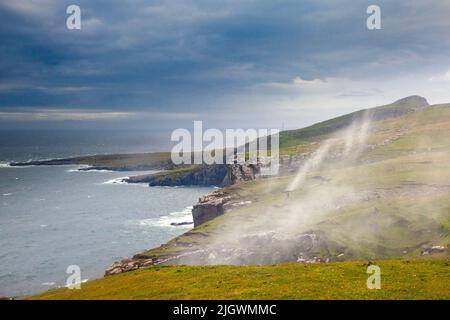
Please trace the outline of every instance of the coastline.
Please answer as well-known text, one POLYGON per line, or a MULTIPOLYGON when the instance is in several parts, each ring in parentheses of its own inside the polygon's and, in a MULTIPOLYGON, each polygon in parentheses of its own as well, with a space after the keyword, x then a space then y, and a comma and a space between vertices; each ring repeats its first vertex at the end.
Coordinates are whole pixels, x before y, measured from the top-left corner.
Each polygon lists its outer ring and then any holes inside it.
MULTIPOLYGON (((28 166, 9 167, 2 170, 2 177, 11 182, 5 185, 3 202, 12 204, 22 202, 28 207, 36 201, 46 201, 49 210, 45 210, 49 215, 40 214, 38 219, 31 219, 27 225, 17 222, 17 228, 24 230, 32 229, 34 233, 39 233, 43 244, 52 237, 64 246, 65 235, 60 236, 54 232, 61 231, 65 221, 58 219, 57 206, 66 198, 74 202, 75 206, 67 205, 68 212, 73 212, 77 220, 68 219, 76 223, 76 229, 93 230, 107 226, 113 226, 112 232, 117 229, 113 236, 103 237, 101 229, 97 239, 104 239, 101 245, 95 247, 104 253, 97 266, 91 264, 91 260, 96 260, 94 256, 86 261, 85 257, 75 260, 83 269, 83 278, 95 279, 102 276, 106 268, 115 261, 161 244, 188 230, 192 225, 192 217, 189 209, 189 216, 186 215, 186 207, 192 207, 198 197, 210 192, 211 188, 183 187, 163 187, 149 188, 148 184, 138 183, 131 184, 124 181, 125 177, 144 173, 134 171, 121 174, 120 170, 112 171, 81 171, 79 165, 61 165, 56 167, 52 165, 28 166), (95 216, 103 212, 102 217, 115 219, 107 223, 96 226, 99 222, 95 216), (37 181, 44 183, 32 194, 25 192, 29 186, 38 186, 37 181), (112 208, 113 204, 103 203, 109 196, 118 200, 113 202, 118 204, 117 210, 112 208), (140 203, 130 206, 131 212, 126 211, 128 198, 140 203), (115 184, 119 181, 127 187, 101 186, 107 184, 115 184), (15 188, 13 183, 18 184, 15 188)), ((24 296, 45 290, 52 290, 52 283, 62 287, 65 267, 72 262, 61 259, 55 266, 55 277, 47 272, 31 271, 41 268, 36 266, 25 272, 33 275, 34 281, 30 280, 29 289, 22 286, 15 287, 11 282, 14 278, 3 279, 2 295, 24 296)), ((35 251, 38 256, 35 260, 37 265, 43 261, 51 261, 60 259, 58 254, 47 255, 45 246, 39 245, 39 250, 35 251)), ((8 255, 6 260, 2 259, 7 265, 21 263, 17 259, 8 255)), ((11 208, 2 212, 13 218, 15 212, 21 212, 11 208)), ((2 254, 7 254, 14 248, 3 246, 2 254)), ((38 210, 23 209, 28 212, 37 214, 38 210)), ((13 237, 4 237, 4 244, 8 242, 13 237)), ((30 256, 24 248, 22 255, 30 256)), ((8 272, 9 268, 5 268, 2 275, 8 272)), ((78 232, 83 237, 87 233, 78 232)), ((81 252, 86 251, 80 247, 81 252)))
POLYGON ((100 154, 80 156, 65 158, 59 158, 27 161, 23 162, 10 162, 9 166, 14 167, 52 165, 84 165, 87 167, 82 170, 100 170, 123 171, 136 171, 159 170, 169 169, 173 167, 171 163, 170 153, 166 152, 156 152, 154 153, 138 153, 116 154, 100 154))
MULTIPOLYGON (((231 180, 233 184, 241 180, 253 180, 257 178, 257 173, 253 167, 234 165, 231 170, 227 170, 227 165, 221 166, 191 166, 178 168, 171 166, 164 166, 162 170, 156 171, 148 174, 116 178, 103 183, 106 184, 121 184, 168 187, 193 186, 215 186, 216 190, 203 196, 189 207, 189 220, 186 215, 175 217, 175 221, 165 221, 172 217, 164 216, 157 221, 150 221, 147 223, 171 225, 177 227, 189 228, 181 236, 190 235, 194 228, 223 214, 231 208, 236 208, 243 205, 248 205, 251 201, 242 199, 235 194, 229 193, 226 187, 230 185, 231 180), (178 177, 181 171, 187 178, 179 179, 173 177, 178 177), (232 176, 230 179, 229 172, 232 176)), ((130 154, 126 160, 112 166, 100 166, 96 163, 92 164, 99 157, 95 156, 67 158, 63 159, 53 159, 12 164, 12 167, 50 166, 78 165, 76 169, 70 171, 83 172, 122 172, 125 168, 132 172, 143 167, 129 166, 129 162, 133 160, 130 154)), ((182 257, 194 254, 190 252, 172 255, 153 256, 149 258, 145 253, 153 250, 157 250, 166 247, 166 242, 159 247, 155 247, 135 254, 130 258, 115 262, 104 270, 106 275, 124 272, 147 266, 173 263, 182 257)), ((177 237, 168 241, 168 243, 175 241, 177 245, 188 249, 191 244, 177 241, 177 237)), ((160 163, 147 166, 153 168, 161 168, 160 163)), ((107 159, 116 159, 118 155, 107 155, 107 159)), ((133 157, 142 157, 142 155, 133 155, 133 157)), ((200 250, 194 253, 201 253, 200 250)))
MULTIPOLYGON (((443 137, 435 127, 437 122, 445 129, 448 124, 448 106, 427 107, 415 112, 408 112, 397 115, 395 111, 404 105, 394 104, 394 109, 384 108, 390 119, 377 119, 371 123, 370 140, 363 140, 352 146, 359 157, 351 157, 344 151, 349 135, 358 135, 358 130, 342 131, 342 118, 345 123, 355 116, 351 114, 285 134, 288 143, 281 143, 280 172, 277 176, 260 179, 258 172, 249 165, 227 165, 225 177, 223 168, 195 166, 171 167, 155 174, 130 176, 125 182, 164 186, 201 184, 209 181, 211 172, 221 188, 200 198, 192 208, 194 228, 157 247, 136 254, 130 258, 115 262, 105 272, 105 282, 111 276, 152 266, 189 265, 270 265, 293 263, 302 265, 339 263, 347 261, 369 261, 390 259, 435 260, 448 259, 449 228, 446 222, 449 204, 449 191, 448 150, 440 146, 448 146, 448 137, 443 137), (422 139, 428 139, 426 147, 417 147, 417 135, 422 139), (297 173, 301 178, 294 189, 290 187, 297 173), (333 150, 321 148, 333 138, 333 150), (437 167, 440 174, 434 174, 437 167), (321 154, 320 162, 316 155, 321 154)), ((120 164, 115 162, 114 169, 134 161, 129 157, 120 164)))

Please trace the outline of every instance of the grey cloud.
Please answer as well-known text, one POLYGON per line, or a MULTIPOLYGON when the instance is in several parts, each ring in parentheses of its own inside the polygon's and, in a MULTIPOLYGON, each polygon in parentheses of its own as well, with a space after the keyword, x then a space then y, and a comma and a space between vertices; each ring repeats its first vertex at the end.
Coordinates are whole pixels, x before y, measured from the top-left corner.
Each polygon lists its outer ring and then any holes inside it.
POLYGON ((65 28, 65 7, 73 2, 48 0, 37 2, 21 0, 15 1, 0 0, 0 59, 0 109, 23 106, 109 110, 120 112, 189 112, 219 115, 223 108, 244 112, 262 108, 251 104, 272 103, 272 109, 298 100, 299 89, 291 86, 288 91, 282 86, 267 88, 267 84, 290 84, 298 78, 305 80, 347 79, 362 84, 357 89, 343 88, 322 92, 323 100, 327 96, 338 99, 380 95, 386 100, 384 88, 375 89, 374 82, 416 76, 424 79, 450 68, 449 56, 450 42, 448 36, 450 4, 441 1, 419 0, 406 2, 378 1, 382 11, 382 31, 369 31, 365 28, 366 8, 369 3, 346 0, 330 1, 184 1, 147 1, 133 0, 95 1, 77 0, 82 10, 82 31, 70 31, 65 28))

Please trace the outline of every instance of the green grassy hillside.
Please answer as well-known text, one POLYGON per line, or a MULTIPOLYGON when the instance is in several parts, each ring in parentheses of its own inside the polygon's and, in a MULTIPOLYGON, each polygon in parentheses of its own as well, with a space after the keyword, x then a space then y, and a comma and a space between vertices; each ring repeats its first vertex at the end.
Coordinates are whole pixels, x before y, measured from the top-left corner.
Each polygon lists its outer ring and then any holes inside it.
POLYGON ((80 291, 61 290, 44 294, 33 298, 58 299, 103 299, 107 298, 130 299, 419 299, 450 299, 450 270, 448 266, 450 235, 450 105, 423 106, 423 102, 413 99, 412 107, 402 100, 396 104, 377 108, 370 123, 346 128, 351 121, 365 119, 361 113, 344 116, 304 129, 281 134, 282 155, 299 156, 301 160, 293 169, 280 175, 237 184, 221 190, 221 198, 232 198, 224 214, 193 229, 161 246, 139 254, 135 259, 154 259, 160 265, 112 276, 86 283, 80 291), (382 269, 382 290, 370 291, 365 288, 366 265, 358 260, 377 260, 382 269), (309 263, 284 263, 297 261, 309 263))
MULTIPOLYGON (((295 174, 274 177, 243 183, 223 189, 227 193, 247 203, 243 206, 236 206, 223 215, 198 227, 160 247, 144 252, 145 256, 166 258, 205 249, 213 252, 216 257, 224 249, 242 246, 238 241, 249 235, 259 235, 274 232, 284 237, 293 237, 305 234, 315 234, 319 239, 306 254, 336 261, 356 259, 382 259, 405 257, 416 257, 424 254, 424 248, 435 246, 447 247, 450 241, 450 133, 450 105, 430 106, 423 111, 412 113, 403 116, 372 122, 371 132, 358 158, 350 161, 326 160, 321 168, 310 171, 299 187, 288 194, 284 191, 294 178, 295 174)), ((272 263, 295 260, 295 256, 279 258, 263 241, 246 249, 261 258, 255 263, 272 263)), ((180 263, 226 263, 227 260, 194 257, 190 260, 183 259, 180 263)), ((315 144, 309 144, 311 149, 317 150, 328 137, 322 135, 315 144)), ((339 138, 335 138, 333 144, 339 145, 339 138)), ((439 255, 448 256, 448 249, 439 255)), ((297 146, 304 146, 302 139, 297 146)))
POLYGON ((381 270, 381 290, 367 290, 367 264, 359 261, 316 265, 287 264, 270 266, 200 266, 154 267, 108 277, 83 284, 80 290, 61 289, 35 296, 30 299, 450 299, 450 269, 448 261, 381 261, 377 263, 381 270))
POLYGON ((348 126, 353 122, 361 119, 367 116, 377 121, 400 117, 412 112, 422 110, 428 106, 428 102, 423 98, 416 96, 411 96, 397 101, 391 104, 374 108, 361 110, 321 122, 304 128, 293 130, 284 131, 280 133, 280 145, 281 153, 291 153, 289 148, 293 146, 305 145, 324 138, 328 135, 333 133, 348 126))

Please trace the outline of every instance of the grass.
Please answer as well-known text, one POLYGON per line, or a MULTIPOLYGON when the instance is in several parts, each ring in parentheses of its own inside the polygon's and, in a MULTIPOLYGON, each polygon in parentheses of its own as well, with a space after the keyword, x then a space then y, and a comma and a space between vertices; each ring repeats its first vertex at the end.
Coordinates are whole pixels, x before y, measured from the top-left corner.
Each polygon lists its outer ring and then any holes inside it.
POLYGON ((367 277, 367 262, 357 261, 322 264, 285 264, 266 266, 186 266, 154 267, 108 277, 83 284, 80 290, 61 289, 34 296, 28 299, 191 299, 355 299, 450 299, 450 269, 448 260, 386 260, 375 263, 381 268, 381 290, 369 290, 366 285, 367 277))
MULTIPOLYGON (((283 176, 247 182, 223 189, 239 198, 252 201, 251 205, 234 209, 224 215, 204 224, 161 247, 146 251, 144 254, 152 257, 176 255, 188 249, 176 245, 177 241, 193 244, 188 250, 201 249, 216 239, 234 233, 238 225, 241 234, 263 231, 268 220, 274 229, 276 223, 281 221, 289 210, 297 210, 296 205, 326 196, 345 186, 350 194, 380 194, 380 196, 342 206, 335 205, 328 211, 310 209, 310 220, 298 224, 295 232, 299 234, 312 230, 324 234, 323 247, 317 248, 319 256, 324 251, 326 256, 336 256, 345 248, 345 260, 374 258, 383 259, 418 256, 422 244, 448 246, 450 242, 449 214, 450 210, 450 191, 447 187, 450 180, 450 135, 442 133, 450 131, 450 109, 448 105, 430 107, 423 111, 392 119, 373 122, 373 133, 367 142, 377 146, 363 153, 361 161, 343 165, 333 164, 318 172, 311 172, 310 176, 318 175, 331 179, 326 185, 308 178, 299 189, 291 193, 288 202, 284 191, 293 177, 283 176), (398 133, 399 137, 386 144, 381 143, 398 133), (380 212, 376 218, 371 214, 376 207, 380 212)), ((304 129, 295 132, 303 137, 297 141, 292 134, 289 144, 304 146, 304 129)), ((332 121, 320 124, 331 128, 338 126, 332 121)), ((317 148, 320 144, 308 144, 308 148, 317 148)))
MULTIPOLYGON (((308 173, 309 178, 287 198, 284 191, 294 176, 281 176, 241 183, 222 190, 238 198, 251 201, 250 205, 238 207, 215 219, 199 226, 162 246, 142 253, 152 257, 165 257, 207 247, 211 243, 235 236, 238 229, 241 235, 280 229, 285 234, 300 234, 312 231, 322 238, 312 254, 331 258, 336 263, 312 265, 287 264, 257 267, 218 266, 196 267, 180 266, 151 268, 123 274, 89 282, 79 291, 60 290, 33 297, 49 299, 444 299, 450 299, 450 279, 448 263, 448 251, 434 256, 445 260, 423 260, 420 250, 422 245, 450 245, 450 134, 450 105, 440 105, 400 117, 373 122, 373 131, 367 143, 375 148, 365 150, 358 162, 332 163, 317 171, 308 173), (408 262, 400 260, 383 260, 379 262, 382 272, 382 290, 372 291, 366 289, 366 267, 363 262, 342 262, 342 260, 395 259, 415 259, 408 262), (340 205, 340 197, 364 195, 373 196, 340 205), (340 193, 323 208, 319 205, 336 192, 340 193), (292 223, 289 218, 302 217, 302 211, 310 218, 292 223), (311 178, 317 175, 328 178, 327 184, 311 178), (192 247, 177 246, 177 241, 191 243, 192 247), (287 231, 292 224, 296 228, 287 231), (344 253, 343 258, 335 258, 344 253)), ((314 151, 329 135, 349 122, 355 115, 351 114, 302 129, 280 133, 281 154, 295 154, 314 151)), ((259 255, 266 254, 267 248, 254 249, 259 255)), ((176 176, 187 169, 181 169, 169 173, 176 176)))

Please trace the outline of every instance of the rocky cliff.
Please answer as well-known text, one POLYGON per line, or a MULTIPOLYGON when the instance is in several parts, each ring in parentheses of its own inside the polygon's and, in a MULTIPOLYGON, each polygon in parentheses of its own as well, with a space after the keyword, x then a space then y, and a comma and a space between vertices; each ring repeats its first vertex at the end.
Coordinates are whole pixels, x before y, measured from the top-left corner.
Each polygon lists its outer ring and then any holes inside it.
POLYGON ((198 166, 181 167, 153 174, 134 176, 123 180, 128 183, 147 183, 151 186, 224 186, 224 181, 227 175, 227 165, 200 165, 198 166))
POLYGON ((125 179, 124 182, 131 183, 147 183, 151 186, 219 186, 221 187, 231 185, 243 181, 255 180, 259 175, 260 171, 258 165, 248 164, 234 164, 232 165, 220 164, 214 165, 203 165, 184 167, 179 167, 175 169, 161 172, 154 174, 135 176, 125 179))
POLYGON ((222 191, 218 190, 199 199, 199 202, 193 207, 192 214, 194 223, 194 227, 196 227, 221 215, 225 212, 225 206, 227 202, 231 200, 231 196, 228 195, 222 191))
MULTIPOLYGON (((201 198, 200 198, 198 203, 193 207, 192 213, 195 227, 213 219, 225 213, 228 208, 232 206, 236 206, 240 204, 245 204, 245 201, 232 201, 237 199, 235 195, 233 196, 221 190, 218 190, 201 198)), ((235 164, 227 166, 227 174, 222 185, 233 185, 241 182, 253 180, 259 177, 260 170, 259 166, 251 164, 239 165, 241 164, 235 164)))

